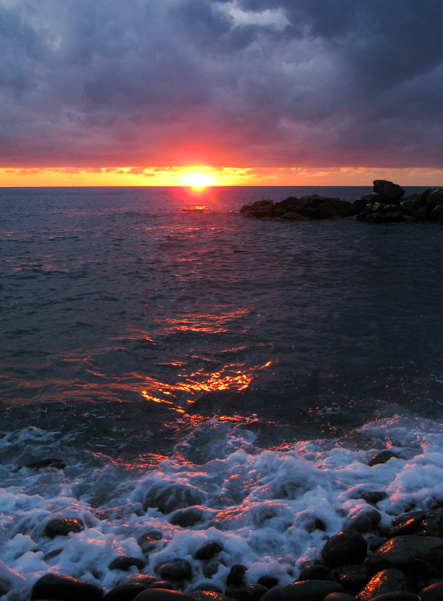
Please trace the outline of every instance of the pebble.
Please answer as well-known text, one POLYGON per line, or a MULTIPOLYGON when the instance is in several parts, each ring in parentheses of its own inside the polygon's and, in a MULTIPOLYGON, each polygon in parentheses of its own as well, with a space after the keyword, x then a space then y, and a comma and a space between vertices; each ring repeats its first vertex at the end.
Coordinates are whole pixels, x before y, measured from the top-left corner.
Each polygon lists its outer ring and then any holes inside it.
POLYGON ((108 569, 112 570, 116 570, 127 571, 133 566, 140 570, 144 568, 145 564, 144 560, 135 557, 127 556, 118 556, 109 564, 108 569))
POLYGON ((343 592, 343 588, 340 584, 321 580, 309 580, 278 586, 273 588, 263 595, 262 601, 322 601, 329 594, 335 592, 343 592))
POLYGON ((443 581, 435 583, 421 590, 419 594, 421 601, 441 601, 443 598, 443 581))
POLYGON ((245 584, 245 575, 247 568, 241 564, 237 564, 232 566, 226 580, 227 587, 243 587, 245 584))
POLYGON ((357 597, 359 601, 369 601, 378 596, 388 593, 401 591, 402 592, 406 590, 406 582, 404 573, 401 570, 394 568, 383 570, 375 575, 368 583, 363 590, 359 593, 357 597))
POLYGON ((103 594, 102 589, 96 585, 67 576, 49 573, 37 580, 32 588, 30 601, 39 600, 76 601, 101 601, 103 594))
POLYGON ((174 558, 159 564, 155 568, 155 572, 163 579, 174 581, 182 581, 190 578, 192 574, 192 566, 187 560, 179 558, 174 558))
POLYGON ((116 587, 110 591, 103 597, 103 601, 131 601, 141 592, 147 588, 141 584, 123 584, 116 587))
POLYGON ((439 569, 443 566, 443 538, 412 535, 408 535, 390 539, 379 548, 374 553, 368 560, 368 565, 372 572, 376 573, 384 568, 408 566, 416 559, 422 559, 439 569))
POLYGON ((192 597, 188 595, 178 591, 165 589, 155 589, 151 588, 140 593, 134 598, 134 601, 192 601, 192 597))
POLYGON ((190 508, 185 509, 181 509, 174 512, 169 519, 169 524, 179 526, 184 528, 191 527, 202 521, 204 515, 202 509, 190 508))
POLYGON ((371 599, 371 601, 420 601, 420 597, 417 595, 412 593, 396 591, 396 592, 385 593, 371 599))
POLYGON ((223 548, 218 542, 212 541, 206 543, 199 548, 194 555, 195 559, 201 560, 205 560, 212 559, 215 555, 223 550, 223 548))
POLYGON ((56 518, 51 520, 46 524, 45 529, 45 535, 52 539, 59 535, 66 536, 70 533, 78 533, 84 530, 84 525, 79 519, 75 518, 56 518))
POLYGON ((24 466, 31 469, 43 469, 49 467, 60 470, 63 470, 66 466, 65 461, 55 458, 47 458, 24 466))
POLYGON ((390 459, 395 458, 400 458, 397 454, 392 451, 388 450, 383 450, 372 457, 368 464, 371 467, 388 462, 390 459))
POLYGON ((356 597, 347 593, 339 592, 333 592, 335 593, 331 593, 325 597, 323 601, 355 601, 356 597))
POLYGON ((353 529, 361 533, 365 533, 373 531, 380 522, 381 520, 381 515, 375 508, 367 507, 363 507, 351 514, 345 522, 343 529, 345 530, 349 529, 353 529))
POLYGON ((301 570, 298 580, 300 581, 309 580, 323 580, 336 581, 331 571, 327 566, 320 564, 315 564, 306 567, 301 570))
POLYGON ((339 533, 329 539, 322 548, 321 555, 325 562, 332 567, 336 567, 342 565, 351 563, 358 564, 363 563, 366 556, 367 549, 367 545, 366 541, 362 535, 356 531, 351 529, 339 533))

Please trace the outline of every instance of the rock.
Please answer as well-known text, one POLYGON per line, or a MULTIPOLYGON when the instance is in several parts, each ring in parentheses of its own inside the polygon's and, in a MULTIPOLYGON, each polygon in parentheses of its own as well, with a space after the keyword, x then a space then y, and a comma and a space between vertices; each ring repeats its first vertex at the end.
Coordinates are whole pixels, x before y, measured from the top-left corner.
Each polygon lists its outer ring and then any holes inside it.
POLYGON ((201 508, 197 507, 193 507, 189 508, 175 511, 171 516, 169 522, 172 525, 177 525, 183 528, 191 527, 202 521, 204 514, 201 508))
POLYGON ((66 466, 65 462, 59 459, 55 458, 44 459, 24 466, 31 469, 43 469, 49 467, 60 470, 63 470, 66 466))
POLYGON ((405 191, 402 187, 389 181, 385 180, 375 180, 373 183, 373 191, 378 194, 380 194, 383 199, 388 202, 393 202, 398 200, 404 195, 405 191))
POLYGON ((437 189, 435 190, 429 190, 422 195, 422 199, 424 195, 424 201, 429 213, 435 206, 443 204, 443 189, 437 189))
POLYGON ((131 601, 141 592, 147 588, 141 584, 123 584, 116 587, 107 593, 103 598, 104 601, 131 601))
POLYGON ((416 595, 412 593, 399 591, 392 592, 379 595, 371 599, 371 601, 420 601, 420 598, 416 595))
POLYGON ((146 589, 150 588, 153 583, 157 582, 157 578, 143 574, 136 573, 138 574, 131 574, 125 577, 120 584, 122 585, 131 584, 138 584, 142 586, 146 589))
POLYGON ((227 598, 222 594, 222 592, 219 588, 214 585, 212 585, 210 589, 204 589, 200 590, 200 589, 192 591, 187 593, 195 601, 223 601, 227 598))
POLYGON ((360 498, 364 500, 369 504, 374 505, 383 500, 387 498, 388 498, 388 494, 384 491, 369 491, 367 492, 360 493, 360 494, 358 498, 360 498))
POLYGON ((245 205, 240 209, 240 213, 246 217, 253 217, 264 218, 273 216, 274 204, 273 200, 263 200, 245 205))
POLYGON ((236 587, 243 587, 245 584, 245 575, 247 568, 241 564, 237 564, 232 566, 226 580, 227 587, 233 586, 236 587))
POLYGON ((422 194, 416 193, 402 199, 400 203, 404 210, 413 215, 417 209, 418 210, 422 204, 422 194))
POLYGON ((148 589, 161 589, 174 590, 174 586, 173 585, 170 581, 166 580, 155 580, 148 589))
POLYGON ((192 574, 192 566, 187 560, 179 558, 175 558, 158 564, 155 568, 155 572, 163 579, 174 581, 182 581, 190 578, 192 574))
POLYGON ((297 214, 300 209, 304 207, 306 203, 306 199, 302 199, 295 197, 289 197, 279 202, 275 203, 274 208, 274 216, 283 216, 289 213, 293 213, 297 214))
POLYGON ((429 216, 429 220, 436 222, 443 222, 443 204, 437 204, 432 210, 429 216))
POLYGON ((307 201, 303 207, 298 212, 305 217, 312 219, 330 219, 339 217, 344 218, 354 214, 356 214, 352 204, 338 198, 328 198, 315 195, 302 198, 307 201))
POLYGON ((332 567, 351 563, 358 564, 363 563, 366 556, 367 544, 365 540, 361 534, 353 530, 346 530, 337 534, 329 539, 322 548, 321 555, 325 562, 332 567))
POLYGON ((70 533, 78 533, 84 531, 84 525, 79 519, 75 518, 56 518, 51 520, 46 524, 45 529, 45 535, 52 539, 59 535, 66 536, 70 533))
POLYGON ((373 193, 369 193, 371 194, 366 194, 361 196, 354 201, 352 205, 355 211, 359 213, 367 209, 368 205, 373 205, 384 200, 380 194, 373 193))
POLYGON ((151 588, 140 593, 135 597, 134 601, 192 601, 192 597, 179 591, 163 589, 153 589, 151 588))
POLYGON ((325 597, 323 601, 355 601, 355 596, 342 592, 333 592, 335 593, 331 593, 325 597))
POLYGON ((421 599, 421 601, 441 601, 443 598, 443 581, 428 586, 420 591, 419 596, 421 599))
POLYGON ((207 560, 213 558, 215 555, 223 550, 223 547, 219 543, 210 541, 206 543, 199 548, 194 555, 195 559, 202 560, 207 560))
POLYGON ((197 488, 187 484, 176 483, 172 483, 166 486, 163 482, 153 484, 146 492, 143 501, 143 508, 145 512, 150 508, 157 508, 162 514, 168 514, 176 510, 199 505, 205 501, 205 494, 197 488))
POLYGON ((372 532, 381 520, 381 515, 376 509, 368 507, 363 507, 350 512, 350 513, 344 525, 344 530, 353 529, 361 533, 372 532))
POLYGON ((137 567, 137 569, 142 570, 145 566, 145 561, 141 559, 135 557, 127 556, 118 556, 109 564, 108 569, 112 570, 116 570, 127 571, 133 566, 137 567))
POLYGON ((264 575, 259 578, 258 583, 270 589, 278 585, 279 579, 274 576, 268 575, 264 575))
POLYGON ((377 572, 385 568, 396 567, 407 567, 416 559, 422 559, 438 569, 443 568, 443 538, 412 535, 394 537, 389 540, 378 549, 374 553, 368 560, 368 565, 373 573, 377 572))
POLYGON ((308 219, 307 218, 300 214, 294 211, 290 211, 282 215, 282 219, 296 221, 305 221, 308 219))
POLYGON ((404 221, 404 215, 401 211, 385 210, 387 211, 379 212, 375 211, 364 216, 363 220, 368 223, 378 224, 389 223, 398 223, 404 221))
POLYGON ((389 461, 390 459, 395 458, 400 458, 397 454, 392 451, 388 450, 383 450, 372 457, 368 464, 368 465, 372 467, 376 465, 385 463, 389 461))
POLYGON ((337 568, 334 572, 337 581, 343 586, 345 590, 354 593, 356 593, 362 589, 367 583, 369 579, 368 573, 365 565, 345 565, 337 568))
POLYGON ((202 569, 203 569, 203 573, 206 578, 212 578, 218 571, 220 565, 226 565, 221 561, 216 559, 212 559, 214 560, 204 561, 202 569))
POLYGON ((302 569, 298 578, 298 581, 311 580, 309 579, 319 580, 323 580, 336 581, 331 571, 327 566, 320 564, 313 564, 302 569))
POLYGON ((102 589, 96 585, 70 577, 51 573, 44 576, 35 582, 32 588, 30 601, 39 600, 76 601, 80 599, 83 601, 101 601, 103 594, 102 589))
POLYGON ((343 592, 343 587, 337 583, 320 580, 308 580, 279 586, 273 588, 263 595, 262 601, 321 601, 329 594, 335 592, 343 592))
POLYGON ((381 571, 375 575, 358 595, 358 601, 369 601, 378 596, 379 595, 396 591, 406 591, 406 581, 404 573, 401 570, 394 568, 381 571))
POLYGON ((241 601, 259 601, 268 590, 265 586, 258 584, 252 584, 243 588, 238 598, 241 601))
POLYGON ((156 549, 157 549, 160 540, 162 540, 162 533, 154 530, 155 531, 149 531, 140 537, 137 541, 144 555, 147 555, 156 549))

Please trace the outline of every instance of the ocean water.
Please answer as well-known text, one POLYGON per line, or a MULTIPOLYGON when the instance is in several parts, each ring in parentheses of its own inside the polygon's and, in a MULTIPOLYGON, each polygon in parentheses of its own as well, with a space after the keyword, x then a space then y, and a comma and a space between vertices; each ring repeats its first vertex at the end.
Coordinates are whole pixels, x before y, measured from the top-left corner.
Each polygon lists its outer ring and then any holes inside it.
POLYGON ((276 575, 282 584, 294 580, 304 562, 317 556, 323 542, 341 529, 348 516, 366 507, 362 492, 384 490, 389 496, 377 505, 386 526, 397 514, 443 501, 443 277, 443 228, 438 224, 369 225, 353 221, 304 222, 262 221, 242 218, 238 212, 243 203, 315 192, 352 201, 370 188, 213 188, 199 194, 180 188, 0 189, 0 587, 8 601, 27 599, 33 583, 48 571, 92 581, 109 591, 127 575, 108 568, 114 558, 125 554, 146 560, 145 574, 153 574, 161 561, 180 556, 193 564, 193 577, 179 586, 185 591, 210 583, 223 588, 231 565, 244 563, 249 584, 264 575, 276 575), (53 517, 76 517, 84 522, 85 531, 50 540, 43 531, 53 517), (193 554, 206 541, 217 541, 223 548, 211 573, 193 554), (191 507, 200 515, 197 523, 187 528, 171 524, 171 513, 191 507), (370 468, 367 461, 379 450, 387 448, 399 457, 370 468), (65 469, 25 467, 35 461, 56 457, 67 463, 65 469), (144 556, 140 543, 141 536, 154 530, 162 535, 144 556))

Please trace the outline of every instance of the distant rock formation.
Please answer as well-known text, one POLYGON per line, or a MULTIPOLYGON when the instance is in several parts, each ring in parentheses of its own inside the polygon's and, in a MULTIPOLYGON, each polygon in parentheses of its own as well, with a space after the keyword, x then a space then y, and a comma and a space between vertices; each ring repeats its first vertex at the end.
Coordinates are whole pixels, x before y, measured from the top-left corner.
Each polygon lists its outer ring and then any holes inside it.
POLYGON ((325 197, 314 194, 300 198, 290 197, 275 203, 271 200, 262 200, 242 206, 240 212, 244 217, 265 218, 277 218, 295 221, 346 218, 372 223, 423 222, 427 221, 443 223, 443 189, 428 189, 421 194, 413 194, 404 198, 405 190, 397 184, 384 180, 374 180, 373 185, 373 193, 364 195, 351 202, 336 198, 325 197))

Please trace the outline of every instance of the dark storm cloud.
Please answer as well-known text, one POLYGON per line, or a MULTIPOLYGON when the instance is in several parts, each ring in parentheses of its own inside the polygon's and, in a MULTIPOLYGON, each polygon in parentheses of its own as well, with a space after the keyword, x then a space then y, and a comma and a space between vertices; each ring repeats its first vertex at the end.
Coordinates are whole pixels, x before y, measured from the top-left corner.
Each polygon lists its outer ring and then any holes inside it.
POLYGON ((441 166, 443 155, 443 81, 442 6, 440 0, 370 0, 240 0, 236 2, 203 0, 94 0, 0 0, 0 166, 95 166, 183 164, 190 161, 247 166, 441 166))

